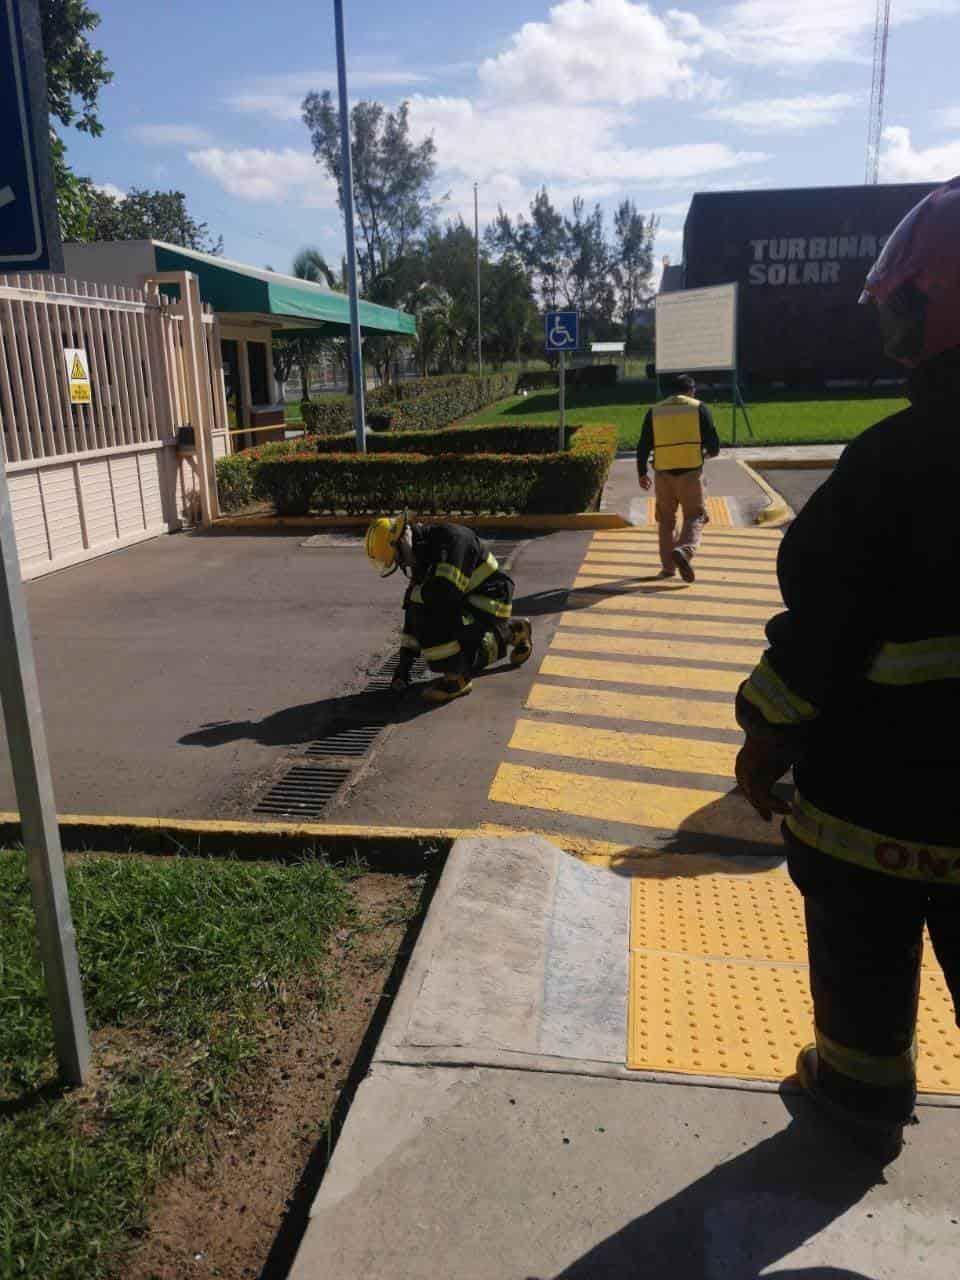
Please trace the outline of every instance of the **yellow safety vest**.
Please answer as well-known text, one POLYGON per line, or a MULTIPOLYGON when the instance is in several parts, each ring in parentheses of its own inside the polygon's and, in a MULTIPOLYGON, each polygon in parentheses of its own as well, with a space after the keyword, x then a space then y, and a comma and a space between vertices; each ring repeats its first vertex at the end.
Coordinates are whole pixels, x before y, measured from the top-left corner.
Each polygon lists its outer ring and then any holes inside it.
POLYGON ((652 415, 654 446, 654 470, 692 469, 700 467, 704 463, 700 429, 699 401, 690 397, 679 395, 671 397, 654 407, 652 415))

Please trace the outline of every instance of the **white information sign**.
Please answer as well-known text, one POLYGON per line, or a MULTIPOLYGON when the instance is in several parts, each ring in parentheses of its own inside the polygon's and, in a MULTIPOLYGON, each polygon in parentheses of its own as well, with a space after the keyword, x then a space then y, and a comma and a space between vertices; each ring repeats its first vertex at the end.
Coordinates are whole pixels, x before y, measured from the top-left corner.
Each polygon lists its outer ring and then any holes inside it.
POLYGON ((686 290, 657 295, 655 302, 655 365, 658 373, 718 370, 732 370, 736 368, 737 283, 712 287, 686 290))

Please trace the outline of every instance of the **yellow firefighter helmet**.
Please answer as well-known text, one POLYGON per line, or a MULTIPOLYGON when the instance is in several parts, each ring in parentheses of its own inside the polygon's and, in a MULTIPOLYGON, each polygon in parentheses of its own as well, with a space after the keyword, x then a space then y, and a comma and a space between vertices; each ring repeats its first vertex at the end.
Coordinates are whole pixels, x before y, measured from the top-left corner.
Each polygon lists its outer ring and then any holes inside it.
POLYGON ((367 530, 365 544, 366 553, 373 563, 380 567, 382 577, 388 576, 399 567, 397 549, 408 523, 407 514, 392 519, 384 517, 373 521, 367 530))

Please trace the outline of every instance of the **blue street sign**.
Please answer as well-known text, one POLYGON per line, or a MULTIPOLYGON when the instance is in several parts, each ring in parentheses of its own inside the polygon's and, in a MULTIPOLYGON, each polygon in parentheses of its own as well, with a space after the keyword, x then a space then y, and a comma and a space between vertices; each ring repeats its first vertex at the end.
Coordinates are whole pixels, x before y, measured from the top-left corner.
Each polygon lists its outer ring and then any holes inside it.
POLYGON ((579 314, 575 311, 546 312, 545 321, 545 346, 548 351, 576 351, 579 347, 579 314))
POLYGON ((5 123, 0 151, 0 273, 50 269, 52 248, 55 268, 60 265, 59 239, 55 217, 55 202, 49 170, 48 118, 45 97, 43 57, 36 0, 0 0, 0 119, 5 123))

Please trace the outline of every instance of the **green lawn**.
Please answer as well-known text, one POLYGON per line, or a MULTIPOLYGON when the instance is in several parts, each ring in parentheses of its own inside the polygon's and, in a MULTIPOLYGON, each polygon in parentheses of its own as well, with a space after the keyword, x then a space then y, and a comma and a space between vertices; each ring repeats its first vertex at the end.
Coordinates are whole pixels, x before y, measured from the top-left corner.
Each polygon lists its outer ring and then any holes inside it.
MULTIPOLYGON (((785 392, 776 397, 747 404, 755 438, 750 438, 738 413, 738 444, 785 444, 834 443, 848 441, 878 420, 907 406, 903 398, 882 393, 860 393, 854 397, 839 393, 821 393, 816 399, 785 392)), ((624 382, 615 388, 587 389, 567 395, 568 420, 573 424, 610 423, 618 426, 620 448, 635 447, 641 430, 643 418, 652 401, 644 396, 641 389, 624 382)), ((558 401, 556 392, 533 392, 526 398, 515 396, 480 411, 465 421, 476 424, 547 423, 557 422, 558 401)), ((711 405, 722 441, 731 444, 731 409, 728 402, 711 405)))
POLYGON ((96 1038, 95 1073, 90 1088, 62 1093, 56 1089, 47 1010, 34 952, 32 911, 23 854, 0 854, 0 1276, 50 1280, 94 1280, 114 1273, 119 1250, 142 1229, 151 1193, 160 1179, 194 1152, 210 1117, 230 1114, 231 1092, 262 1054, 264 1027, 287 1001, 287 985, 306 976, 312 1000, 323 1006, 333 986, 326 954, 333 934, 356 917, 346 878, 319 860, 288 866, 192 859, 82 858, 67 869, 89 1017, 96 1038))

